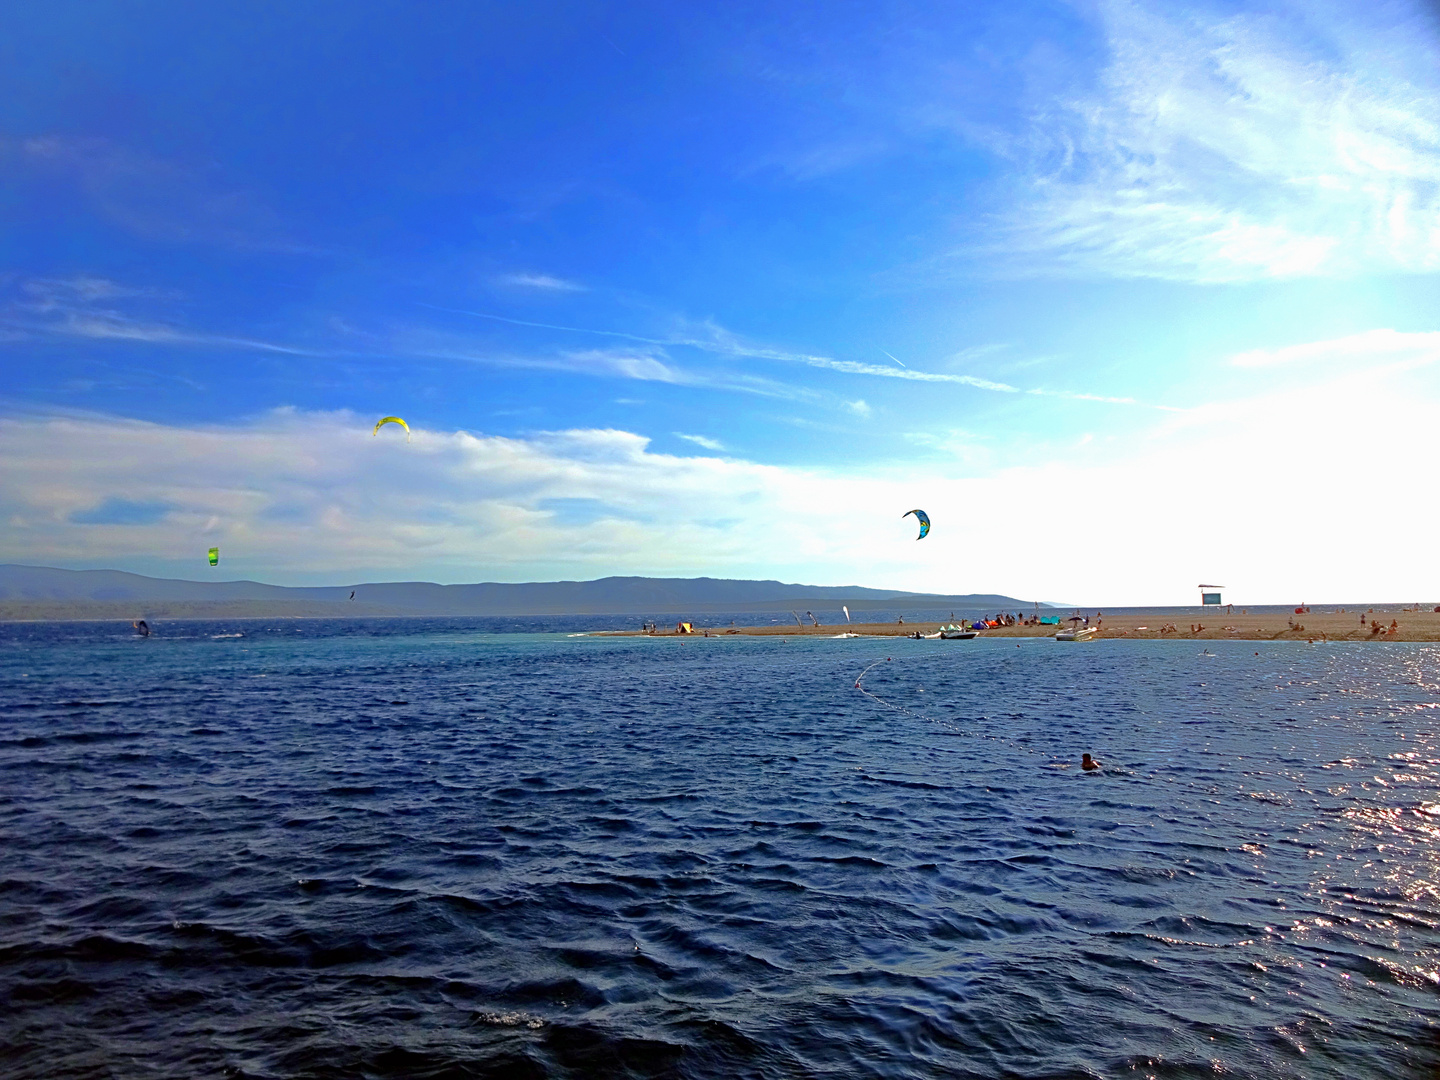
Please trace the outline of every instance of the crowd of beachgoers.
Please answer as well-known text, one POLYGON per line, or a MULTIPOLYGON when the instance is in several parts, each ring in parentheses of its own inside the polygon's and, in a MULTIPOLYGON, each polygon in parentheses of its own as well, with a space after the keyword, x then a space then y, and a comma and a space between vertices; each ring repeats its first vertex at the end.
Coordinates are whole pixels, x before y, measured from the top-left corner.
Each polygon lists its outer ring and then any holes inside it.
POLYGON ((1292 609, 1253 612, 1231 606, 1209 609, 1217 617, 1212 623, 1201 620, 1181 624, 1174 617, 1184 610, 1082 614, 1003 612, 974 621, 958 620, 953 612, 947 620, 905 615, 883 623, 824 623, 808 611, 793 624, 710 627, 684 621, 670 630, 648 620, 639 632, 648 635, 712 637, 737 635, 796 636, 826 635, 841 637, 858 636, 937 637, 939 631, 959 629, 980 631, 983 636, 1028 638, 1052 637, 1060 630, 1085 629, 1084 640, 1160 637, 1183 640, 1284 640, 1319 643, 1342 641, 1440 641, 1440 609, 1418 604, 1402 608, 1389 605, 1381 616, 1381 606, 1316 609, 1304 604, 1292 609))

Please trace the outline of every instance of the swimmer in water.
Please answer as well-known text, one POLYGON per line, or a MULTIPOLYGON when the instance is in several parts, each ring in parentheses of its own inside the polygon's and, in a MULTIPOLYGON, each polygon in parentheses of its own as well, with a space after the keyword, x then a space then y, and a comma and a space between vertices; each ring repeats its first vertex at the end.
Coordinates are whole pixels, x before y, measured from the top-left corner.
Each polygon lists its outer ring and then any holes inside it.
POLYGON ((1091 754, 1087 752, 1082 754, 1082 761, 1081 766, 1084 771, 1094 771, 1100 769, 1100 763, 1092 758, 1091 754))

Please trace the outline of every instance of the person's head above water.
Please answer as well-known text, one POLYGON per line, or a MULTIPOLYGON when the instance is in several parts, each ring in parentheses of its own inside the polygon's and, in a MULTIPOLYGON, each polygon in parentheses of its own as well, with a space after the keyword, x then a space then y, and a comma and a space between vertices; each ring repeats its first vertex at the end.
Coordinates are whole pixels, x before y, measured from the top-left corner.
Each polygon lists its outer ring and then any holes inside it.
POLYGON ((1090 753, 1082 753, 1082 768, 1088 771, 1098 769, 1100 766, 1099 762, 1093 759, 1090 753))

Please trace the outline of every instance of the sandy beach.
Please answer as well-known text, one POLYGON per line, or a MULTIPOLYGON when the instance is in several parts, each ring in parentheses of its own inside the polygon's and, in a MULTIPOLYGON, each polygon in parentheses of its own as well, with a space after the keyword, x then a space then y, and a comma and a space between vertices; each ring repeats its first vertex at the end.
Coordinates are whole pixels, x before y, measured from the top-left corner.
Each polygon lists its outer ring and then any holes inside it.
MULTIPOLYGON (((1229 614, 1215 609, 1202 613, 1177 609, 1159 614, 1102 616, 1100 631, 1090 640, 1175 638, 1199 640, 1390 641, 1440 641, 1440 613, 1430 609, 1342 609, 1329 607, 1298 613, 1245 614, 1239 607, 1229 614), (1372 632, 1372 621, 1380 625, 1381 633, 1372 632)), ((733 627, 709 627, 694 622, 694 636, 809 636, 832 637, 846 632, 864 636, 902 637, 936 632, 945 622, 908 622, 902 623, 874 623, 733 627)), ((982 630, 983 636, 992 638, 1052 638, 1060 626, 1019 624, 982 630)), ((654 636, 677 637, 674 627, 662 627, 654 636)), ((639 631, 625 631, 629 636, 645 636, 639 631)), ((1071 625, 1067 618, 1062 621, 1064 628, 1071 625)), ((1096 612, 1089 613, 1094 624, 1096 612)))

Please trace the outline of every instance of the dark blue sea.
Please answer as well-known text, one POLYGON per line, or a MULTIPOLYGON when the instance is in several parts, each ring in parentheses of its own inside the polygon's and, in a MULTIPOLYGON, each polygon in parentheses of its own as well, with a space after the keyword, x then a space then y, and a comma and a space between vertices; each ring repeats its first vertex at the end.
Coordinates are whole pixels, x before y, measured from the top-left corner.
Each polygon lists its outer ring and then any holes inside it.
POLYGON ((0 626, 0 1073, 9 1078, 378 1077, 1236 1077, 1281 1078, 1432 1077, 1440 1062, 1440 647, 1416 644, 1192 643, 780 638, 655 639, 502 632, 468 621, 162 623, 148 640, 115 623, 0 626), (1097 774, 1078 769, 1083 750, 1104 763, 1097 774))

